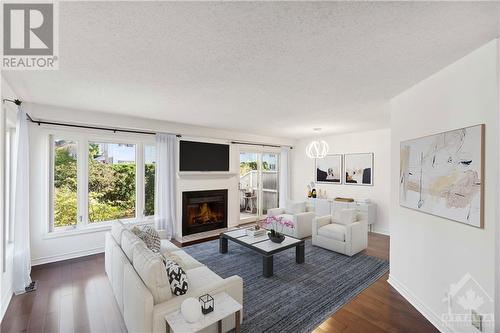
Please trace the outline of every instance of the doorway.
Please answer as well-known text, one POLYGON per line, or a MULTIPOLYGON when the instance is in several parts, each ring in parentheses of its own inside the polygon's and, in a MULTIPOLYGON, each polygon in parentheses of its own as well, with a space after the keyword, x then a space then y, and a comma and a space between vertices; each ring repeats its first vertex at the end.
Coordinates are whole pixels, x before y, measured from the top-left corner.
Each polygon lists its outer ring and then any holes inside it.
POLYGON ((240 178, 239 183, 240 205, 240 223, 248 223, 261 220, 267 216, 267 210, 278 207, 279 203, 279 153, 271 152, 245 151, 240 151, 240 178))

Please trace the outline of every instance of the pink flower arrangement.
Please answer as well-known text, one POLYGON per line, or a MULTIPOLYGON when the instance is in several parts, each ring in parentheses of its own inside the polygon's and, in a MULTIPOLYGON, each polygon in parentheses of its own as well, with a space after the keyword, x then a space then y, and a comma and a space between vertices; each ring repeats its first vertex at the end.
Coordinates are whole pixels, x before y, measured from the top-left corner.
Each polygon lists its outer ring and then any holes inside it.
POLYGON ((263 222, 263 224, 271 228, 267 229, 270 231, 273 236, 277 236, 281 234, 283 231, 284 227, 290 228, 293 229, 294 225, 293 221, 288 220, 284 220, 282 216, 268 216, 263 222), (278 230, 281 225, 281 230, 278 231, 278 230))

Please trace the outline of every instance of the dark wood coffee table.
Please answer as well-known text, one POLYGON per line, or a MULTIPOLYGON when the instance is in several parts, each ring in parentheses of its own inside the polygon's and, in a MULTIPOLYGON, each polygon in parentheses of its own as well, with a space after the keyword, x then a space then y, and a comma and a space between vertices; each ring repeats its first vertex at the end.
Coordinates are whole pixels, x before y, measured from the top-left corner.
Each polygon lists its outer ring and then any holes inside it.
POLYGON ((222 233, 221 232, 219 239, 219 253, 228 253, 228 240, 229 240, 251 249, 263 257, 263 277, 271 277, 273 274, 273 255, 291 248, 295 247, 296 253, 296 264, 302 264, 305 260, 305 244, 304 240, 293 238, 295 237, 285 236, 285 240, 281 243, 275 243, 270 240, 266 234, 262 236, 255 237, 246 235, 246 229, 238 229, 222 233))

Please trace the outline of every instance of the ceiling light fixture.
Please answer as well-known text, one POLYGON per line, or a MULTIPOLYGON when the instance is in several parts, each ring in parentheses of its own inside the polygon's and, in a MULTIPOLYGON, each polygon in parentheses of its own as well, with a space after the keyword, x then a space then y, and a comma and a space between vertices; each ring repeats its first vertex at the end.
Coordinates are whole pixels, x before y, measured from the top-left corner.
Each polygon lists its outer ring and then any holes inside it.
MULTIPOLYGON (((325 157, 328 153, 329 147, 326 141, 322 140, 312 140, 306 147, 306 156, 312 159, 320 159, 325 157)), ((314 128, 315 133, 319 133, 321 130, 321 128, 314 128)))

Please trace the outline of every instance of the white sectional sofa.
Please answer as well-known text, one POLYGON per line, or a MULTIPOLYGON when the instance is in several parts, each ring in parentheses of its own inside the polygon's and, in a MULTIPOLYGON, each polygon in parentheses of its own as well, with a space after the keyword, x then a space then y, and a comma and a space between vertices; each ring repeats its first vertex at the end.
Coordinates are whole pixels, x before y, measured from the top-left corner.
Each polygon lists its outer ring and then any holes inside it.
MULTIPOLYGON (((214 294, 224 291, 237 301, 243 304, 243 282, 240 276, 233 276, 223 279, 208 268, 165 239, 161 239, 161 253, 172 252, 182 259, 184 268, 188 277, 189 288, 187 294, 180 296, 176 296, 171 293, 170 286, 163 262, 158 255, 149 250, 142 241, 120 222, 115 222, 112 226, 111 232, 106 233, 105 244, 105 270, 110 282, 125 323, 129 333, 142 332, 146 333, 151 332, 162 333, 166 331, 165 315, 180 308, 182 301, 189 297, 197 298, 205 293, 214 294)), ((223 320, 223 331, 226 332, 234 327, 234 314, 223 320)), ((214 324, 202 332, 216 332, 218 327, 214 324)), ((243 321, 243 312, 240 320, 243 321)))

